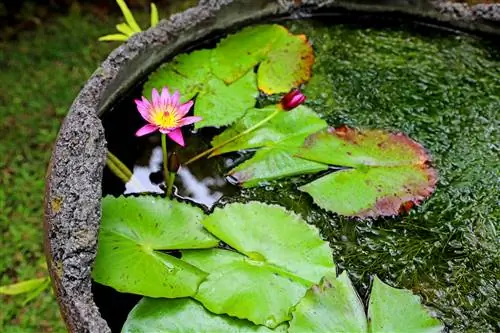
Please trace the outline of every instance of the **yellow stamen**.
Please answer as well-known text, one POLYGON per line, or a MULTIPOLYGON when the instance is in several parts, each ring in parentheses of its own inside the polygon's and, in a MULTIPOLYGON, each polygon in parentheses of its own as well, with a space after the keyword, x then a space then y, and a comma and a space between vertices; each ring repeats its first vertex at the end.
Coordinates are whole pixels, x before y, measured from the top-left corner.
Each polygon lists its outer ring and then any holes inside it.
POLYGON ((152 122, 153 123, 161 128, 175 128, 179 126, 179 120, 174 110, 164 110, 160 109, 155 112, 154 112, 151 118, 152 122))

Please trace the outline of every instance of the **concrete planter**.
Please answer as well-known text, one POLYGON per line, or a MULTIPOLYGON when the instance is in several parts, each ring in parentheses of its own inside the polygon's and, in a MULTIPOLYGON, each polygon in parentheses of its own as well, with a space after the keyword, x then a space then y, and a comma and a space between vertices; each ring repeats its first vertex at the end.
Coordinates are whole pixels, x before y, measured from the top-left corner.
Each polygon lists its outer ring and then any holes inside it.
POLYGON ((202 40, 213 33, 223 31, 229 27, 238 26, 279 15, 295 17, 318 10, 338 11, 342 13, 349 11, 359 11, 367 13, 395 13, 451 27, 500 35, 500 5, 477 5, 473 7, 445 2, 424 0, 207 0, 201 0, 198 6, 164 20, 156 27, 132 37, 129 41, 112 52, 90 78, 74 102, 57 138, 47 176, 47 184, 45 200, 45 249, 50 273, 63 317, 70 332, 89 332, 102 333, 111 331, 95 305, 91 289, 91 268, 96 254, 97 238, 101 215, 100 207, 102 175, 106 153, 106 144, 103 128, 99 116, 137 81, 160 64, 163 59, 178 52, 195 41, 202 40))

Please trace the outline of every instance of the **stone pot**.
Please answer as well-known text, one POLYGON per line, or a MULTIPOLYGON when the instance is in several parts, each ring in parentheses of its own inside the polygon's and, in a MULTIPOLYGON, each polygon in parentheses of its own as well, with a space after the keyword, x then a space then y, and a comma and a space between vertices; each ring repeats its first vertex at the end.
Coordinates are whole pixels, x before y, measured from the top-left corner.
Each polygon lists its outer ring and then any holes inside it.
POLYGON ((99 116, 109 108, 120 96, 161 63, 163 59, 178 52, 190 44, 233 26, 240 26, 275 16, 301 17, 319 10, 333 11, 342 15, 349 11, 395 15, 450 27, 496 34, 500 33, 500 5, 478 5, 471 7, 461 4, 424 0, 201 0, 199 5, 162 21, 155 27, 135 36, 112 52, 87 82, 73 104, 60 130, 48 169, 45 202, 45 250, 50 274, 63 318, 70 332, 90 332, 101 333, 110 332, 109 324, 102 318, 94 301, 91 289, 91 270, 96 253, 97 238, 101 215, 101 185, 106 153, 106 143, 103 129, 99 116))

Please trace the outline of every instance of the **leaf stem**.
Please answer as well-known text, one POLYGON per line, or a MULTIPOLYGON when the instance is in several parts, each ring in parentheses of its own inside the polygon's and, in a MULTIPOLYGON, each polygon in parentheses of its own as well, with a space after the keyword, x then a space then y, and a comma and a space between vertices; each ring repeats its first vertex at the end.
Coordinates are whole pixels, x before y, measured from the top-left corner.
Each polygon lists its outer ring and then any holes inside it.
POLYGON ((271 114, 256 124, 242 132, 227 140, 223 142, 218 145, 206 150, 203 152, 195 156, 186 162, 184 165, 187 165, 211 153, 225 145, 232 142, 245 135, 253 131, 259 127, 263 125, 272 119, 280 113, 283 112, 281 109, 277 109, 271 114))
POLYGON ((107 153, 106 166, 111 170, 113 174, 119 178, 125 184, 131 181, 132 185, 135 187, 138 192, 143 192, 144 186, 143 188, 142 184, 135 179, 131 170, 121 161, 112 153, 109 150, 107 153))
POLYGON ((175 180, 176 174, 175 172, 169 172, 169 175, 167 188, 166 197, 169 198, 171 197, 172 193, 173 185, 175 180))
POLYGON ((169 175, 168 166, 168 156, 167 149, 166 134, 161 133, 161 139, 163 154, 163 160, 164 178, 165 184, 168 184, 169 175))

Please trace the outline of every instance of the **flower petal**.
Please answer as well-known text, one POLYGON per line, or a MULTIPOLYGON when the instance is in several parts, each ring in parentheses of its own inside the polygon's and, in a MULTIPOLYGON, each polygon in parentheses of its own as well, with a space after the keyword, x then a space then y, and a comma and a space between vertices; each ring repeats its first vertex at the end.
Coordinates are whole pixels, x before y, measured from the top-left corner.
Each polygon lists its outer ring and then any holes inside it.
POLYGON ((189 101, 183 104, 178 107, 178 114, 181 118, 182 117, 187 114, 193 105, 193 101, 189 101))
POLYGON ((156 107, 160 106, 160 96, 157 89, 155 88, 153 88, 152 91, 152 104, 155 108, 156 107))
POLYGON ((182 146, 185 146, 183 137, 182 132, 179 128, 178 128, 167 134, 172 140, 182 146))
POLYGON ((149 105, 149 101, 147 104, 140 100, 136 99, 134 101, 136 104, 138 111, 141 115, 146 121, 150 122, 150 116, 151 106, 149 105))
POLYGON ((179 103, 180 95, 179 91, 176 90, 172 96, 171 95, 170 101, 170 105, 174 107, 177 107, 179 103))
POLYGON ((192 124, 201 120, 202 120, 202 117, 196 116, 192 116, 190 117, 186 117, 180 120, 180 126, 184 126, 187 125, 192 124))
POLYGON ((158 128, 157 126, 150 124, 148 124, 142 127, 137 131, 135 135, 139 137, 142 136, 146 135, 153 132, 157 130, 158 128))
POLYGON ((170 95, 169 91, 167 87, 165 87, 162 89, 161 96, 161 103, 162 107, 166 107, 170 100, 170 95))

